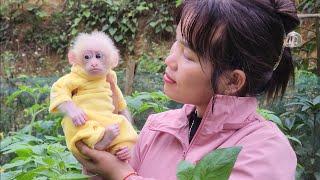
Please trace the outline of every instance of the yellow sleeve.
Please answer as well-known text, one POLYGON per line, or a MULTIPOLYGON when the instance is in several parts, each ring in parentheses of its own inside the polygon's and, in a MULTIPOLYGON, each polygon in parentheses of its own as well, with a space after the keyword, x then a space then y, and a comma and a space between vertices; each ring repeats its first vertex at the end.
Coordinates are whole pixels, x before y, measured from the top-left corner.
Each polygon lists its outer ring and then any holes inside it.
POLYGON ((121 91, 121 90, 117 84, 117 76, 115 71, 111 70, 111 72, 110 72, 115 83, 116 87, 115 92, 117 96, 117 100, 119 111, 122 111, 127 108, 127 104, 121 91))
POLYGON ((71 101, 72 93, 73 90, 77 89, 80 84, 78 79, 70 74, 67 74, 59 79, 52 85, 50 95, 50 101, 49 112, 54 113, 52 112, 57 112, 57 107, 62 103, 66 101, 71 101))

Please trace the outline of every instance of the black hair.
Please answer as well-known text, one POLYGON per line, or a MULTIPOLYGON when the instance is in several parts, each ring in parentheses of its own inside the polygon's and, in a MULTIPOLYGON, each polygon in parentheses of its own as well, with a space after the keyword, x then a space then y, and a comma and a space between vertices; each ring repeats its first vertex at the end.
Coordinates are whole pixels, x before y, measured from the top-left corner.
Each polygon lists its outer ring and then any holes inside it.
POLYGON ((246 76, 246 81, 244 87, 235 95, 240 96, 255 96, 261 94, 266 93, 268 99, 273 99, 284 94, 289 80, 294 74, 294 69, 290 49, 286 48, 283 49, 283 41, 286 34, 294 29, 299 23, 294 2, 290 0, 185 0, 177 16, 176 20, 181 23, 181 30, 182 36, 186 41, 191 49, 202 59, 211 63, 213 67, 213 73, 211 79, 213 90, 217 92, 217 85, 219 77, 225 72, 237 69, 242 70, 246 76), (280 61, 279 66, 275 65, 280 61))

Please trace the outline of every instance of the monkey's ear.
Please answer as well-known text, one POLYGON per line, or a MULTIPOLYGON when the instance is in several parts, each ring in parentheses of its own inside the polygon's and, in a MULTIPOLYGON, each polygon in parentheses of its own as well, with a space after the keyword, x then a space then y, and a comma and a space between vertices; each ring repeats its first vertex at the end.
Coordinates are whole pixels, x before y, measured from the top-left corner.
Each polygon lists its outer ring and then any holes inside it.
POLYGON ((115 68, 118 64, 120 57, 118 50, 114 52, 111 54, 111 68, 115 68))
POLYGON ((68 53, 68 60, 71 65, 76 64, 77 63, 76 58, 76 56, 74 52, 70 50, 68 53))

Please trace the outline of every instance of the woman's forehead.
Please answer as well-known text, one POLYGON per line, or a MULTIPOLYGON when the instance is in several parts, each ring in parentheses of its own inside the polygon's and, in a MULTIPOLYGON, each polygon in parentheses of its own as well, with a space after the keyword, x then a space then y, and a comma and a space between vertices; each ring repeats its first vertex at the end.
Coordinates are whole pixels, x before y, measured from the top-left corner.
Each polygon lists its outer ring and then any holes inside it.
POLYGON ((182 36, 181 26, 181 22, 177 25, 176 32, 176 41, 177 41, 183 45, 188 48, 190 48, 187 42, 182 36))

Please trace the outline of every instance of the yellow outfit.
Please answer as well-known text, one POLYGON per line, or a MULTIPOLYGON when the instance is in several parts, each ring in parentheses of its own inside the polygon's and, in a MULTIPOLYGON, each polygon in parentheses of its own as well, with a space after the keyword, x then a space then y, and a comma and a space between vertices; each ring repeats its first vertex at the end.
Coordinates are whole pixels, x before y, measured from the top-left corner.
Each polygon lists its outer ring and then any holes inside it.
MULTIPOLYGON (((106 76, 94 77, 89 77, 85 71, 80 66, 73 66, 70 73, 62 77, 55 82, 52 87, 50 97, 50 103, 49 112, 57 112, 57 106, 66 101, 72 101, 88 115, 88 119, 84 125, 76 127, 69 117, 65 116, 61 122, 66 139, 68 149, 76 155, 84 156, 78 151, 74 143, 81 140, 90 147, 93 148, 95 144, 101 140, 104 134, 106 126, 117 123, 119 124, 120 134, 111 143, 107 151, 114 153, 118 148, 126 146, 130 148, 135 144, 138 135, 128 120, 124 116, 113 113, 115 106, 114 108, 112 97, 112 92, 110 88, 110 84, 106 80, 106 76)), ((118 96, 118 103, 119 111, 126 109, 126 102, 118 86, 116 86, 116 92, 118 96)), ((116 73, 111 70, 109 71, 116 82, 116 73)))

